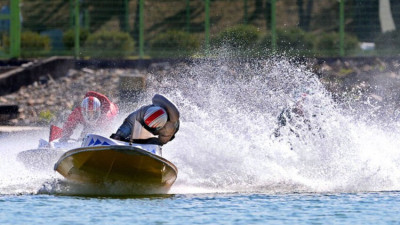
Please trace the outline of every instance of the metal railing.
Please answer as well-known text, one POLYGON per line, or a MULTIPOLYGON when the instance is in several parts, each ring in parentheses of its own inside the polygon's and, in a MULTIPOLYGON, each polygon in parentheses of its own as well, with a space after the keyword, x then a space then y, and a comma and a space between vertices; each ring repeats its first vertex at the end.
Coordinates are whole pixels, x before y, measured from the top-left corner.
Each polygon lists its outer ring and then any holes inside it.
MULTIPOLYGON (((153 51, 151 44, 156 37, 169 30, 180 30, 195 36, 200 42, 201 48, 208 49, 213 38, 224 29, 240 24, 246 24, 255 26, 263 33, 269 33, 271 40, 269 46, 272 52, 279 51, 279 31, 294 27, 299 28, 315 36, 319 36, 324 33, 334 32, 338 33, 338 46, 331 55, 342 56, 354 54, 346 51, 347 34, 359 35, 361 41, 374 42, 371 37, 368 41, 367 35, 360 35, 359 29, 373 36, 374 29, 362 27, 361 17, 369 16, 364 14, 355 15, 366 7, 376 1, 346 0, 248 0, 96 0, 32 0, 28 1, 18 0, 0 1, 0 7, 9 7, 9 14, 0 12, 0 22, 9 22, 9 30, 1 29, 2 35, 1 50, 3 58, 26 57, 23 51, 31 53, 37 52, 36 56, 71 55, 80 58, 90 56, 90 52, 84 44, 87 39, 83 39, 83 30, 87 31, 87 35, 91 35, 102 30, 108 32, 121 31, 127 33, 135 41, 135 48, 126 57, 142 58, 149 57, 157 57, 157 54, 148 55, 153 51), (51 44, 47 51, 40 51, 36 49, 29 50, 24 44, 23 36, 28 31, 49 37, 51 44), (73 32, 72 45, 66 44, 66 36, 68 32, 73 32)), ((379 5, 386 1, 400 7, 395 1, 385 0, 380 0, 379 5)), ((374 19, 380 14, 373 14, 370 19, 374 19)), ((364 55, 363 51, 359 51, 355 54, 364 55)))

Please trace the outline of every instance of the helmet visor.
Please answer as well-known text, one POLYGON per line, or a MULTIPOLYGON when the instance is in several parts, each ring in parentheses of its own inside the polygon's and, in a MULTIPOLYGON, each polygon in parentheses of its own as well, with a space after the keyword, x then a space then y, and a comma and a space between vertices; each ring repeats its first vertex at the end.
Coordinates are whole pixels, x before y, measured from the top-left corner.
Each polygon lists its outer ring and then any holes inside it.
POLYGON ((100 111, 98 110, 88 110, 84 112, 84 117, 86 121, 90 122, 94 122, 98 120, 100 116, 100 111))

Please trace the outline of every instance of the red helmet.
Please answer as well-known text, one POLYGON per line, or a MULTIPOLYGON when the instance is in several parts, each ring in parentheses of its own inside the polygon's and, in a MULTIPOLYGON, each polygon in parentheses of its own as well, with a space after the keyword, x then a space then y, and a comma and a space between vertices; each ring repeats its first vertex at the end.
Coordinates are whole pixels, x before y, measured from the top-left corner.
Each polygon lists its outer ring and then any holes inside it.
POLYGON ((168 115, 166 111, 166 110, 161 107, 157 106, 151 106, 153 107, 149 107, 145 113, 144 118, 144 120, 145 124, 151 128, 161 129, 166 123, 168 119, 168 115))
POLYGON ((101 110, 101 104, 99 99, 91 96, 89 97, 84 98, 81 104, 81 110, 84 120, 88 123, 94 123, 100 118, 101 110))

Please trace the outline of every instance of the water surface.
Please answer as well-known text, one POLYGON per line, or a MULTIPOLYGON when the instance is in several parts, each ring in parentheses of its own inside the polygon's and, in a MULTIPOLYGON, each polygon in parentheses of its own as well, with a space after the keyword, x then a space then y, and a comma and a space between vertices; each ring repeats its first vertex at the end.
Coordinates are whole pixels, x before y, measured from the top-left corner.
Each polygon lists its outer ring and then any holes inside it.
POLYGON ((397 224, 400 220, 399 208, 400 196, 398 192, 381 192, 379 193, 327 194, 273 194, 275 195, 243 193, 219 194, 185 194, 145 196, 124 198, 54 196, 44 195, 0 196, 0 224, 7 224, 139 224, 397 224))

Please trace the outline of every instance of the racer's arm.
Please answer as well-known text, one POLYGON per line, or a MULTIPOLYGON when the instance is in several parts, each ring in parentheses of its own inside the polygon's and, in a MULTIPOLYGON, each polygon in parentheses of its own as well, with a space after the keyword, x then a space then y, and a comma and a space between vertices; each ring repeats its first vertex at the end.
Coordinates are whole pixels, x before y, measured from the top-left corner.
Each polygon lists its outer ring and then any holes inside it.
POLYGON ((74 130, 77 126, 82 120, 82 116, 80 111, 80 107, 76 107, 68 117, 67 121, 65 122, 63 126, 62 135, 61 139, 66 140, 71 136, 74 130))
POLYGON ((110 106, 110 108, 105 115, 107 120, 110 121, 114 119, 118 114, 119 113, 119 109, 117 105, 113 103, 111 103, 110 106))
POLYGON ((168 121, 164 126, 164 127, 157 132, 159 141, 160 142, 162 146, 175 138, 175 135, 179 129, 179 120, 177 123, 175 122, 168 121))
POLYGON ((129 115, 128 116, 124 121, 120 127, 118 129, 116 133, 110 137, 118 140, 125 140, 125 141, 130 139, 132 131, 136 130, 135 129, 136 122, 136 118, 138 113, 137 110, 129 115))
POLYGON ((276 129, 275 127, 274 133, 273 133, 275 137, 279 137, 281 135, 280 132, 281 127, 286 126, 288 122, 287 120, 290 119, 290 111, 286 108, 284 108, 280 113, 278 117, 277 118, 278 125, 276 129))

